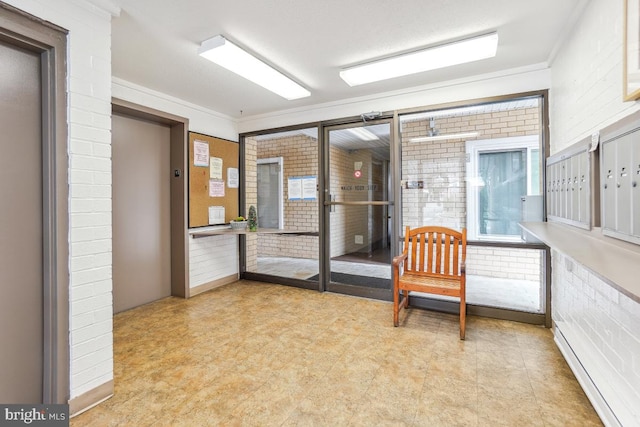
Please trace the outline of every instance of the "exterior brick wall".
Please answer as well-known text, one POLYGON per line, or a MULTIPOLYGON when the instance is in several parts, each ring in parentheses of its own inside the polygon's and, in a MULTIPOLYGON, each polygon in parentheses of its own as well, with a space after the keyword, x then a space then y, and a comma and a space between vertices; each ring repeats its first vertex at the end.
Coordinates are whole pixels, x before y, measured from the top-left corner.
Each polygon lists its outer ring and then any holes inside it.
POLYGON ((543 260, 543 255, 542 251, 529 249, 516 249, 504 248, 467 246, 467 274, 499 278, 540 282, 543 271, 541 267, 543 260))

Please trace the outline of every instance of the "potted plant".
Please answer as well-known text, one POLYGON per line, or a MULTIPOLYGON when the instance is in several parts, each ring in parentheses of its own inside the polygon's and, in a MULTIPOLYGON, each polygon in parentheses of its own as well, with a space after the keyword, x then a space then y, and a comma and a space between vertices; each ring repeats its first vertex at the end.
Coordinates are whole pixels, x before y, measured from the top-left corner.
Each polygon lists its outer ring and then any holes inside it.
POLYGON ((239 216, 231 220, 230 224, 232 229, 235 230, 244 230, 247 226, 247 221, 243 216, 239 216))
POLYGON ((251 205, 249 209, 248 217, 248 221, 249 231, 255 232, 257 229, 258 224, 257 223, 257 212, 255 206, 251 205))

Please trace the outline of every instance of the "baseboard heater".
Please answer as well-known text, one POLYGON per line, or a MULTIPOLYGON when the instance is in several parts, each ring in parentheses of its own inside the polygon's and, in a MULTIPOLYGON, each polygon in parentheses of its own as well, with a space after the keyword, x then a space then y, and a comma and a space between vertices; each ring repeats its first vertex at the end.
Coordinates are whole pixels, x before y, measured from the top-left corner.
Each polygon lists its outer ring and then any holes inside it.
POLYGON ((560 330, 557 326, 553 329, 554 335, 554 340, 588 398, 605 426, 610 427, 622 427, 622 425, 600 392, 597 386, 593 381, 566 339, 560 330))

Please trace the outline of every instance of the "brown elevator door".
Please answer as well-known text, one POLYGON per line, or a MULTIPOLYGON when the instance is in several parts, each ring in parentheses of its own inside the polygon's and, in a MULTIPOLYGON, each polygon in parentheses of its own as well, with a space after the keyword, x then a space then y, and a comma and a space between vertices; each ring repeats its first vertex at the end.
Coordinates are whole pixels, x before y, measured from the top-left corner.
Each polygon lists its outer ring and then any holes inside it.
POLYGON ((170 158, 170 127, 131 117, 114 114, 112 120, 113 220, 113 286, 114 312, 119 312, 169 296, 171 291, 170 181, 171 177, 170 158))
POLYGON ((0 290, 2 294, 0 301, 0 403, 42 403, 43 377, 43 189, 42 161, 40 56, 0 41, 0 290))

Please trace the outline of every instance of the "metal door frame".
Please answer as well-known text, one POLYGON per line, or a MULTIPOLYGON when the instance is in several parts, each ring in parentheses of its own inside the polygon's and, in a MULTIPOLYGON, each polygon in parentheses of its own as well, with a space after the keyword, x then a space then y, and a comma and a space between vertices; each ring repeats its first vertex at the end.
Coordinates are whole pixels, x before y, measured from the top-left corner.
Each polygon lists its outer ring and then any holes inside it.
MULTIPOLYGON (((319 279, 318 290, 322 292, 327 291, 337 292, 356 296, 387 300, 392 300, 392 289, 387 290, 334 284, 330 285, 330 211, 332 206, 387 206, 387 216, 391 224, 391 243, 398 240, 397 218, 398 212, 398 207, 395 202, 399 165, 395 119, 393 114, 380 114, 375 119, 367 120, 364 114, 357 118, 346 119, 336 122, 321 123, 319 130, 319 137, 318 152, 320 178, 318 182, 320 237, 319 272, 319 279), (333 130, 367 126, 377 124, 389 124, 390 137, 390 168, 389 172, 388 201, 348 202, 338 202, 330 200, 329 187, 330 182, 329 155, 330 147, 329 132, 333 130)), ((391 244, 391 257, 396 256, 397 245, 391 244)))

